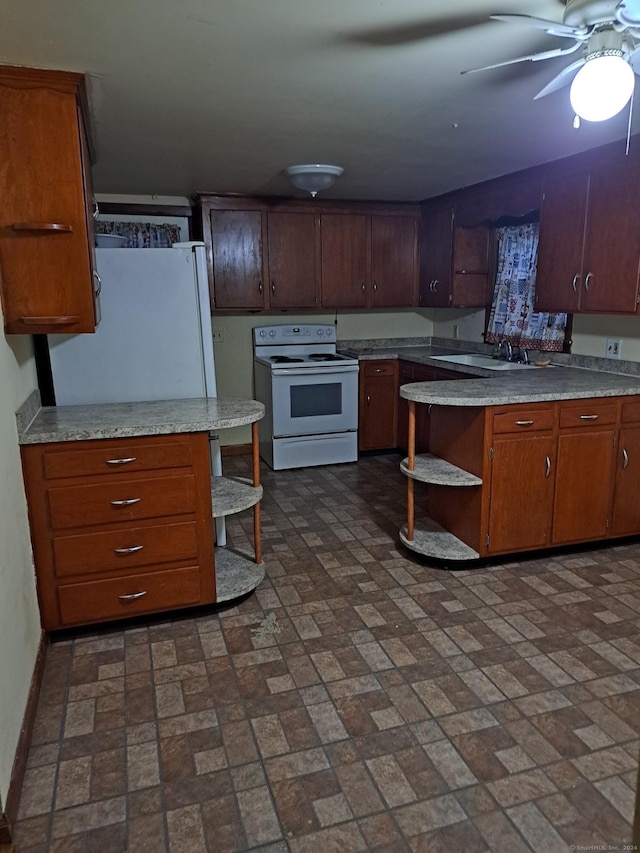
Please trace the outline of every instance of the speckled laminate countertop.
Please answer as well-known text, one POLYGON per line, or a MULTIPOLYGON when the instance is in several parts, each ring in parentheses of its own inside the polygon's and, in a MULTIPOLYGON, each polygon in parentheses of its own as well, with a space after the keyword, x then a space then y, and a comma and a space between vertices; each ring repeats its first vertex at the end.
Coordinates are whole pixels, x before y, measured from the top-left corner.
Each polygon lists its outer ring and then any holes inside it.
MULTIPOLYGON (((400 397, 420 403, 453 406, 486 406, 598 397, 608 397, 640 394, 640 377, 567 367, 550 367, 528 371, 501 372, 490 378, 482 378, 463 381, 420 382, 403 385, 400 390, 400 397)), ((446 364, 448 369, 454 366, 446 364)))
POLYGON ((120 438, 153 435, 216 431, 252 423, 264 417, 264 405, 254 400, 230 398, 201 398, 159 401, 51 407, 39 407, 39 394, 35 391, 17 414, 19 443, 23 445, 97 439, 120 438))
MULTIPOLYGON (((457 354, 489 350, 482 346, 464 348, 460 346, 416 345, 404 346, 399 342, 381 342, 372 346, 342 346, 341 351, 357 356, 359 360, 396 358, 482 377, 461 381, 416 382, 401 386, 400 397, 422 403, 452 406, 486 406, 599 397, 621 396, 640 394, 640 375, 560 365, 545 368, 508 371, 495 371, 433 359, 434 355, 457 354)), ((550 354, 552 358, 569 358, 558 354, 550 354)))

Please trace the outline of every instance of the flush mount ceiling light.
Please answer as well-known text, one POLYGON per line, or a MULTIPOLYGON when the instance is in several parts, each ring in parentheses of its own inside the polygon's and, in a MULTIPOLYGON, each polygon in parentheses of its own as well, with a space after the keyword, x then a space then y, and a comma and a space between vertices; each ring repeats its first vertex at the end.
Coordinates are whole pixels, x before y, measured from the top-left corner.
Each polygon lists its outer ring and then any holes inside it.
POLYGON ((318 192, 330 188, 338 177, 344 172, 343 168, 334 165, 318 164, 293 165, 286 169, 286 173, 295 187, 308 192, 315 198, 318 192))
POLYGON ((607 49, 589 55, 586 61, 573 80, 570 90, 570 100, 573 110, 580 118, 593 122, 606 120, 616 115, 627 105, 634 91, 635 77, 633 70, 620 49, 607 49))

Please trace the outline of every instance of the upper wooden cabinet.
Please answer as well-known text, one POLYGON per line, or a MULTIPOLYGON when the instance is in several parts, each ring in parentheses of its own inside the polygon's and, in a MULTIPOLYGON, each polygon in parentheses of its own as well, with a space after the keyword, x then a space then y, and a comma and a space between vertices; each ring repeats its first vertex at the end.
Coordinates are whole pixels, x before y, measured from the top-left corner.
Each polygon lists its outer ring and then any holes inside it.
POLYGON ((370 267, 368 253, 368 217, 364 215, 331 214, 327 213, 320 216, 321 241, 321 303, 323 307, 338 308, 350 308, 365 307, 367 303, 367 289, 370 267))
POLYGON ((314 213, 267 212, 269 282, 269 301, 272 308, 308 308, 317 306, 319 287, 319 267, 316 243, 317 236, 316 217, 314 213))
POLYGON ((212 210, 210 214, 210 266, 213 278, 213 303, 217 309, 236 308, 254 308, 261 309, 265 307, 265 284, 266 276, 263 249, 263 216, 260 210, 212 210))
POLYGON ((94 244, 88 135, 83 107, 86 100, 83 75, 4 66, 0 70, 0 159, 3 165, 0 174, 0 263, 2 303, 6 333, 30 334, 94 332, 99 318, 98 300, 99 280, 94 273, 94 244))
POLYGON ((416 215, 408 216, 374 215, 371 219, 371 280, 370 301, 371 307, 405 307, 416 305, 418 277, 418 232, 419 220, 416 215))
POLYGON ((456 224, 456 212, 450 202, 424 207, 421 229, 420 274, 419 305, 423 307, 484 307, 490 298, 488 294, 490 230, 485 224, 471 227, 456 224))
POLYGON ((540 217, 540 235, 536 289, 536 310, 605 313, 635 313, 637 309, 640 254, 640 210, 637 204, 638 166, 635 161, 626 162, 622 157, 620 162, 611 162, 592 168, 589 173, 550 177, 545 184, 540 217))
POLYGON ((216 310, 252 311, 307 310, 322 308, 411 307, 417 304, 419 205, 381 205, 364 203, 305 201, 263 198, 248 198, 201 195, 198 199, 202 237, 207 247, 212 304, 216 310))

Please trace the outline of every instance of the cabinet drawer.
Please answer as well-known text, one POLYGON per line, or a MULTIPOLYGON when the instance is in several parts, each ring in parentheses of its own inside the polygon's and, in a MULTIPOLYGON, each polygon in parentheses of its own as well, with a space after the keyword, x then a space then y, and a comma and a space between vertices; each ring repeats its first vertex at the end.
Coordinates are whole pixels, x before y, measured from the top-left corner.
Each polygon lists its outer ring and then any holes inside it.
POLYGON ((100 524, 106 524, 194 512, 196 508, 195 483, 193 475, 186 475, 144 480, 132 480, 55 488, 48 489, 48 498, 51 526, 54 530, 100 524))
POLYGON ((141 471, 192 466, 191 443, 185 440, 170 442, 164 436, 161 441, 146 440, 127 443, 119 443, 110 446, 109 442, 101 441, 99 445, 80 451, 77 446, 45 451, 43 455, 43 471, 45 479, 54 479, 70 477, 122 473, 129 474, 141 471))
POLYGON ((590 427, 604 425, 610 425, 616 423, 616 402, 599 401, 594 402, 586 401, 580 405, 561 405, 560 410, 560 428, 590 427))
POLYGON ((397 367, 397 361, 364 361, 364 377, 387 376, 395 376, 397 367))
POLYGON ((493 430, 494 434, 526 432, 554 429, 555 414, 553 405, 542 408, 529 407, 515 409, 494 414, 493 421, 493 430))
POLYGON ((56 577, 61 578, 118 571, 128 574, 135 568, 179 561, 189 564, 197 561, 198 550, 196 522, 179 523, 159 526, 137 527, 94 533, 57 537, 53 541, 56 577))
POLYGON ((186 568, 132 575, 126 577, 60 586, 58 590, 58 599, 61 625, 65 626, 128 617, 133 615, 204 603, 201 599, 200 569, 196 566, 186 568))
POLYGON ((631 423, 640 422, 640 399, 635 397, 627 401, 623 401, 622 406, 622 415, 621 419, 623 423, 631 423))

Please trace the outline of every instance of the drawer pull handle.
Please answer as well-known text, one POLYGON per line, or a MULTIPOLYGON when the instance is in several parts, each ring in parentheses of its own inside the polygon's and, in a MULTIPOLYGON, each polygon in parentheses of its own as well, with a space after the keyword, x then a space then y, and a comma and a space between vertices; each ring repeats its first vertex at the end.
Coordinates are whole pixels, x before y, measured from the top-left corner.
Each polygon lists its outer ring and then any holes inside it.
POLYGON ((367 395, 366 398, 366 405, 369 406, 371 402, 371 398, 370 395, 367 395))
POLYGON ((110 505, 117 506, 127 506, 135 504, 139 502, 142 498, 129 498, 131 499, 112 500, 110 505))
POLYGON ((117 597, 121 600, 135 600, 144 597, 147 593, 146 589, 145 591, 140 591, 135 593, 125 594, 120 595, 117 597))
POLYGON ((58 233, 69 233, 73 231, 73 226, 68 224, 59 223, 37 222, 18 222, 14 223, 10 226, 13 231, 38 231, 58 233))
POLYGON ((59 316, 22 316, 18 318, 18 321, 28 325, 70 325, 80 322, 80 316, 70 315, 59 316))
POLYGON ((128 554, 132 553, 137 552, 143 549, 144 545, 138 545, 134 546, 115 548, 113 553, 122 554, 128 554))
POLYGON ((529 426, 534 424, 534 420, 521 420, 515 422, 515 425, 520 426, 529 426))
POLYGON ((136 457, 125 457, 121 458, 117 458, 111 459, 106 460, 106 464, 111 465, 122 465, 130 463, 136 461, 136 457))
POLYGON ((377 373, 382 373, 383 371, 383 369, 381 368, 376 368, 374 372, 377 373))
POLYGON ((628 467, 629 461, 628 453, 627 453, 626 449, 622 449, 622 469, 626 469, 628 467))
POLYGON ((580 419, 585 420, 593 420, 598 419, 599 416, 596 414, 593 414, 589 415, 580 415, 580 419))
POLYGON ((545 478, 547 478, 550 476, 551 468, 551 461, 549 456, 545 456, 545 478))

